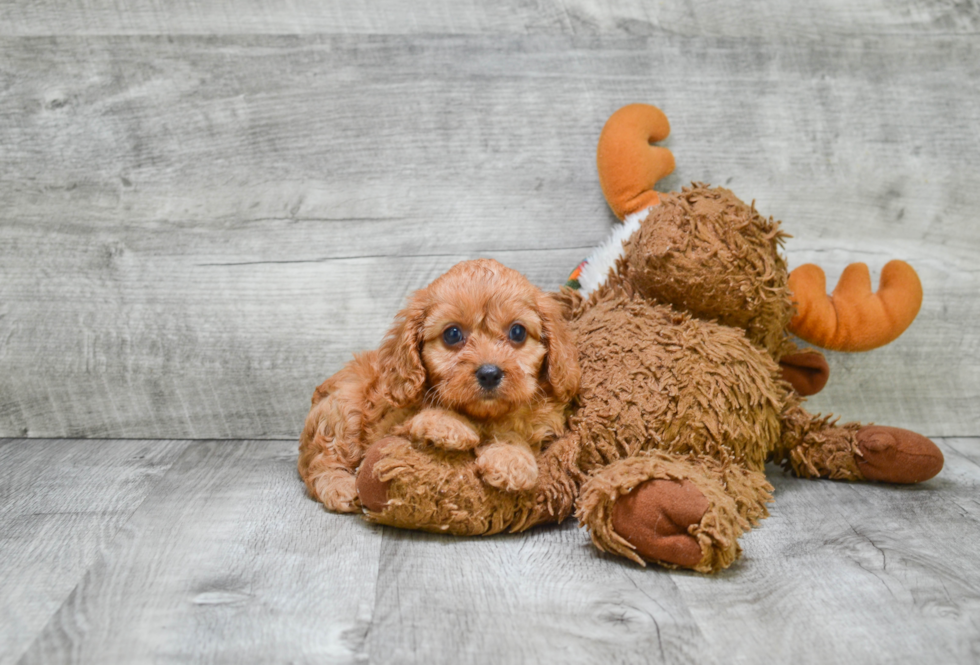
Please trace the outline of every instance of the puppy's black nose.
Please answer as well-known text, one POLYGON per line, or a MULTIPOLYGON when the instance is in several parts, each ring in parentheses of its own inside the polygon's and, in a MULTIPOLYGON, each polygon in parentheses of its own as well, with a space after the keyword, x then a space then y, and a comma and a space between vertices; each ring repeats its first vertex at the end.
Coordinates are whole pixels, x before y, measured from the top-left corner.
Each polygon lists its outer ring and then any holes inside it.
POLYGON ((488 364, 484 364, 477 369, 476 376, 478 382, 483 389, 490 390, 496 388, 499 384, 503 376, 503 370, 496 365, 488 364))

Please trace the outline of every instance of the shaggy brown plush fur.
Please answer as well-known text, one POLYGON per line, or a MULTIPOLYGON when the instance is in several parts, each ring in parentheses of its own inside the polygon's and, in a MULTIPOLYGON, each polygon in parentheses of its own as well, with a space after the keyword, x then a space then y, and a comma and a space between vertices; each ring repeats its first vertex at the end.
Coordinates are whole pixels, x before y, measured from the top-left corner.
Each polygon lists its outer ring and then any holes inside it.
POLYGON ((360 484, 388 499, 369 506, 368 518, 385 524, 470 535, 522 530, 539 523, 564 519, 573 509, 599 548, 633 559, 712 572, 729 566, 739 555, 738 537, 766 516, 772 489, 762 473, 767 460, 781 462, 798 476, 864 480, 863 468, 873 469, 877 480, 925 479, 941 468, 941 453, 925 438, 902 431, 880 431, 809 414, 801 406, 801 398, 784 379, 778 360, 798 351, 785 332, 793 311, 784 260, 778 255, 783 236, 777 223, 765 219, 726 190, 697 185, 677 194, 664 194, 625 246, 625 253, 606 282, 585 299, 568 289, 555 297, 563 303, 583 374, 566 433, 539 454, 540 482, 534 490, 503 492, 480 482, 471 456, 418 450, 402 440, 391 441, 361 473, 360 484), (892 460, 925 460, 916 473, 904 475, 892 460))

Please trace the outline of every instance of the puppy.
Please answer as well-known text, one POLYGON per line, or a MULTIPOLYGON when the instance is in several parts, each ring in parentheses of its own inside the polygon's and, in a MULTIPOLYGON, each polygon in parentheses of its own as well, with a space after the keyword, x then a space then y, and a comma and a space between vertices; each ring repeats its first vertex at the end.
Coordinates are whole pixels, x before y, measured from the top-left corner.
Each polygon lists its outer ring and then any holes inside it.
POLYGON ((299 471, 311 495, 334 512, 357 512, 360 508, 354 477, 368 446, 387 436, 401 436, 418 446, 433 446, 452 451, 473 451, 483 481, 506 492, 533 488, 538 472, 534 455, 544 443, 564 433, 568 403, 578 390, 580 375, 576 350, 565 327, 560 305, 515 271, 487 258, 458 264, 427 287, 415 292, 378 350, 360 354, 315 390, 300 442, 299 471))

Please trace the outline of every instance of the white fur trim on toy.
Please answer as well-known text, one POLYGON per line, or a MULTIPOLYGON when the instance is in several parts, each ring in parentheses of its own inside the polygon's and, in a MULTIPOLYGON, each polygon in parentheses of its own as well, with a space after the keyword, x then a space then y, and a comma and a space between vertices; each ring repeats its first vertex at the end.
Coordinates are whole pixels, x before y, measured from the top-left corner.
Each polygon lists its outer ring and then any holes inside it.
POLYGON ((640 228, 641 222, 648 214, 651 208, 649 207, 627 216, 620 227, 616 228, 609 237, 592 252, 582 267, 581 273, 578 278, 580 285, 580 293, 585 297, 605 282, 610 272, 614 268, 617 261, 624 253, 624 243, 640 228))

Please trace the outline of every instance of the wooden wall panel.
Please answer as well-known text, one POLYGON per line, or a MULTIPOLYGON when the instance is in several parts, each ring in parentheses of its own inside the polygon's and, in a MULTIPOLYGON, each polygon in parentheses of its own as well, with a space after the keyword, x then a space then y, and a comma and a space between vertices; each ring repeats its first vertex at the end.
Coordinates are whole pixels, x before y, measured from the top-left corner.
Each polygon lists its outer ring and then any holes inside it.
POLYGON ((833 281, 847 262, 864 259, 877 271, 889 258, 906 258, 921 271, 927 300, 912 330, 890 347, 859 356, 834 356, 832 382, 813 409, 912 428, 930 435, 965 435, 980 432, 980 377, 976 261, 980 254, 980 192, 973 181, 980 165, 980 51, 973 36, 847 36, 785 42, 658 33, 651 36, 593 35, 398 36, 4 37, 0 47, 0 436, 293 437, 301 426, 312 388, 358 350, 377 344, 403 298, 459 260, 492 255, 552 289, 613 225, 595 180, 595 140, 606 117, 622 104, 640 100, 659 104, 671 117, 678 169, 661 187, 672 190, 694 180, 724 185, 786 224, 790 262, 818 261, 833 281))
POLYGON ((68 3, 57 0, 36 0, 29 3, 5 3, 0 6, 0 35, 116 34, 309 34, 313 33, 382 34, 584 34, 607 33, 642 36, 660 32, 689 35, 755 37, 783 40, 818 37, 822 35, 975 34, 980 26, 980 11, 974 3, 949 1, 925 3, 908 0, 865 0, 859 3, 836 0, 817 0, 803 4, 768 0, 746 3, 733 3, 716 0, 656 3, 639 0, 501 0, 493 3, 474 0, 433 0, 425 3, 385 0, 357 3, 340 0, 292 0, 287 3, 246 0, 203 1, 199 0, 138 0, 127 2, 124 8, 107 0, 78 0, 68 3))

